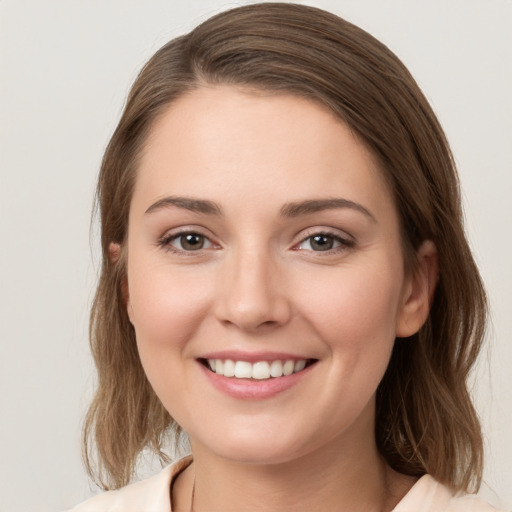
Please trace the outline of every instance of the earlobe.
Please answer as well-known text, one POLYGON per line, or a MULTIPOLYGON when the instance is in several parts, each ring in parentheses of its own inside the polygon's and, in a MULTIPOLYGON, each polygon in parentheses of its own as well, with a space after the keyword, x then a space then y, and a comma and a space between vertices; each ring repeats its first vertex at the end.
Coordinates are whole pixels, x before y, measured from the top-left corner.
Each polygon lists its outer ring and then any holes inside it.
POLYGON ((428 318, 438 278, 438 256, 436 247, 432 241, 428 240, 423 242, 416 254, 416 259, 415 266, 407 280, 405 288, 402 306, 397 319, 396 337, 408 337, 418 332, 428 318))
POLYGON ((115 263, 119 260, 121 252, 121 247, 119 243, 110 242, 109 246, 108 251, 109 258, 111 263, 115 263))

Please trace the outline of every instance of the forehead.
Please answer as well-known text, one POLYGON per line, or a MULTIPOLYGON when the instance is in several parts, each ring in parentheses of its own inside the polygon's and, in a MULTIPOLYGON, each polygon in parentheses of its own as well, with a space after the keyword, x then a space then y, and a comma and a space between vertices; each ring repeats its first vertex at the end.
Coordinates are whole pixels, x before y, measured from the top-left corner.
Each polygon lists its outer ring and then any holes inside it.
POLYGON ((136 183, 133 202, 155 200, 166 195, 211 196, 220 202, 242 197, 248 200, 279 203, 284 191, 288 200, 297 201, 313 197, 322 198, 343 194, 354 200, 369 201, 380 198, 375 208, 392 206, 387 185, 375 157, 351 130, 325 107, 315 102, 290 94, 257 92, 228 86, 201 87, 172 103, 154 124, 142 153, 136 183))

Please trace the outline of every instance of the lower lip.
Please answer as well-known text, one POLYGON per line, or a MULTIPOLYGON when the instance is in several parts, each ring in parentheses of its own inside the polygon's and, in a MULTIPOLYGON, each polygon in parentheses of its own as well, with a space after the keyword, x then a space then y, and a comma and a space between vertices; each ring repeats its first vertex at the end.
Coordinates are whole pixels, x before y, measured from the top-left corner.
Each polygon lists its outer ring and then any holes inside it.
POLYGON ((289 389, 301 381, 313 368, 315 364, 310 365, 301 371, 288 376, 278 377, 263 380, 249 379, 240 379, 223 376, 211 371, 198 361, 198 363, 203 372, 213 386, 217 389, 225 394, 234 398, 245 400, 261 400, 273 397, 289 389))

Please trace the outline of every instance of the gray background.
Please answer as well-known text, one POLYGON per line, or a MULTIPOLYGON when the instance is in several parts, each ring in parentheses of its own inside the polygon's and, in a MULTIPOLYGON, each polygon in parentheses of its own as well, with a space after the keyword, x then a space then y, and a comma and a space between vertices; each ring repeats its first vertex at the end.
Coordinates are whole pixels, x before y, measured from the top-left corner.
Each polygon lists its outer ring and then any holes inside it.
MULTIPOLYGON (((142 63, 166 40, 187 30, 215 12, 244 3, 209 0, 172 2, 168 0, 0 0, 0 493, 0 512, 62 510, 93 493, 80 461, 80 425, 94 381, 87 340, 88 312, 98 268, 96 234, 89 240, 89 225, 95 178, 103 150, 119 116, 128 89, 142 63)), ((512 2, 508 0, 318 0, 305 3, 331 10, 371 32, 394 50, 410 69, 436 110, 451 142, 461 175, 469 236, 487 285, 492 309, 493 325, 488 337, 488 349, 474 378, 474 395, 483 421, 487 450, 485 498, 512 509, 512 379, 510 369, 512 361, 512 205, 512 2)))

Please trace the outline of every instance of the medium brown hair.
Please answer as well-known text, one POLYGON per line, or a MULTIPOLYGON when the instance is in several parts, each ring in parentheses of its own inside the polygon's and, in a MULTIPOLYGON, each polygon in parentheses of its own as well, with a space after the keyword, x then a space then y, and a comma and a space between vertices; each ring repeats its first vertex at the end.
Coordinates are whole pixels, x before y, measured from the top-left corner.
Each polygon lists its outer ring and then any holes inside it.
POLYGON ((171 102, 202 85, 229 84, 253 89, 294 94, 322 104, 348 125, 377 157, 394 197, 401 223, 405 260, 414 272, 414 252, 424 240, 432 240, 437 248, 440 274, 428 321, 414 337, 396 340, 389 367, 377 391, 376 436, 379 449, 391 467, 402 473, 419 476, 428 473, 442 482, 464 491, 479 488, 482 470, 482 440, 480 426, 467 387, 468 374, 478 354, 485 330, 486 302, 483 286, 464 234, 458 178, 447 140, 430 106, 407 69, 389 49, 366 32, 336 16, 316 8, 284 3, 263 3, 237 8, 214 16, 188 34, 166 43, 145 65, 131 89, 122 117, 107 147, 100 172, 97 194, 101 224, 102 270, 91 314, 91 346, 98 373, 97 391, 86 418, 84 433, 84 453, 88 471, 105 488, 119 488, 131 479, 139 453, 147 447, 168 460, 161 447, 173 432, 176 437, 181 431, 155 395, 146 378, 137 351, 134 331, 128 319, 122 291, 126 271, 123 247, 126 238, 130 205, 140 152, 153 124, 171 102), (109 256, 109 243, 120 243, 122 255, 114 262, 109 256), (97 452, 97 468, 93 462, 94 444, 97 452))

